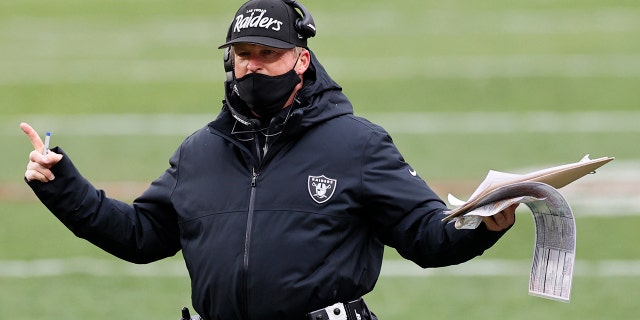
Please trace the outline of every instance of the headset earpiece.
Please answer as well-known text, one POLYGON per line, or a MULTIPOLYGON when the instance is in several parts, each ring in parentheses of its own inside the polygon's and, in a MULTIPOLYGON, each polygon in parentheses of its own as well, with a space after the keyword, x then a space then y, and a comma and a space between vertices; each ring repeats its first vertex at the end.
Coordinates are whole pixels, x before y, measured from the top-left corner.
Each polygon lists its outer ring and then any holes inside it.
POLYGON ((224 51, 223 61, 224 63, 224 68, 226 75, 226 80, 229 82, 233 80, 234 80, 234 63, 232 54, 231 49, 231 47, 227 47, 224 51))
POLYGON ((296 30, 302 37, 307 38, 314 37, 316 34, 316 30, 315 23, 312 16, 308 10, 301 4, 294 0, 283 0, 284 3, 294 8, 299 10, 302 14, 302 18, 297 18, 295 26, 296 30))

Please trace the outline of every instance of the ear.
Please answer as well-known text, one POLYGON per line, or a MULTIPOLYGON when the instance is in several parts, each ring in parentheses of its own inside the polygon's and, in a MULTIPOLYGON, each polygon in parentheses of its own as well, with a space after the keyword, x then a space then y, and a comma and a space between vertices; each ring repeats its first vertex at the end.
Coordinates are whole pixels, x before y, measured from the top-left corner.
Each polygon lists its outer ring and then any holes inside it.
POLYGON ((303 49, 301 53, 295 68, 296 73, 300 75, 304 74, 309 67, 310 63, 310 53, 307 49, 303 49))

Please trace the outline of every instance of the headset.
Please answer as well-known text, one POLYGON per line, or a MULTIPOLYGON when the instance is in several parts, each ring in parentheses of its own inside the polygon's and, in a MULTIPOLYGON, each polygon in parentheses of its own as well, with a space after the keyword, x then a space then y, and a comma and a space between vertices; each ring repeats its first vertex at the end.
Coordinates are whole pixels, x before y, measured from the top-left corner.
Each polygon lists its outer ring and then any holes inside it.
MULTIPOLYGON (((238 122, 253 129, 257 129, 261 126, 261 122, 257 119, 247 117, 239 113, 231 104, 228 98, 231 96, 232 90, 233 80, 235 80, 234 67, 234 61, 231 51, 231 46, 224 49, 223 60, 226 77, 225 92, 226 104, 232 115, 238 122)), ((304 38, 314 37, 316 34, 316 30, 315 23, 311 14, 303 5, 294 0, 281 0, 286 4, 298 10, 302 13, 302 17, 296 19, 294 27, 297 33, 304 38)), ((231 39, 232 26, 231 24, 227 36, 227 42, 231 39)))

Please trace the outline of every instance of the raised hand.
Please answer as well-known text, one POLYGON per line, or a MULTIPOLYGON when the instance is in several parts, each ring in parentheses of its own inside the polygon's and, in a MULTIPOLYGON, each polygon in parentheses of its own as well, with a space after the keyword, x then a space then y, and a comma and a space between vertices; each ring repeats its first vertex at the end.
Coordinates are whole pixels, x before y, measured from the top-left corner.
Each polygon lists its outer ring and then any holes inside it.
POLYGON ((37 132, 28 124, 23 122, 19 125, 22 130, 28 137, 34 149, 29 155, 29 162, 25 174, 25 178, 29 181, 35 180, 43 182, 48 182, 56 178, 50 169, 62 159, 62 155, 50 151, 45 155, 43 155, 44 144, 37 132))

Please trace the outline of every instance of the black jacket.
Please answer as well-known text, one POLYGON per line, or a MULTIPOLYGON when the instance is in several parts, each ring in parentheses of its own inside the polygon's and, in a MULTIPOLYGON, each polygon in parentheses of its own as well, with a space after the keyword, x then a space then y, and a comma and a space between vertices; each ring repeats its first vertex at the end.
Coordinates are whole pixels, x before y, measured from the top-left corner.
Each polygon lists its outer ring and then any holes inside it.
POLYGON ((279 115, 289 117, 281 133, 273 137, 263 159, 258 159, 249 142, 241 142, 231 132, 236 123, 225 106, 218 118, 186 139, 170 159, 170 167, 131 205, 106 197, 103 191, 97 190, 78 173, 67 155, 53 169, 57 179, 49 183, 29 182, 41 201, 73 232, 118 257, 136 263, 147 263, 171 256, 182 250, 192 282, 192 298, 195 309, 206 319, 303 319, 305 313, 334 303, 353 300, 372 290, 379 275, 384 245, 395 248, 401 255, 423 267, 437 267, 460 263, 476 256, 495 243, 502 234, 487 231, 482 227, 476 230, 454 230, 453 225, 441 222, 446 206, 405 161, 394 145, 388 133, 380 127, 353 115, 351 104, 312 54, 312 66, 305 76, 306 82, 290 112, 279 115))

